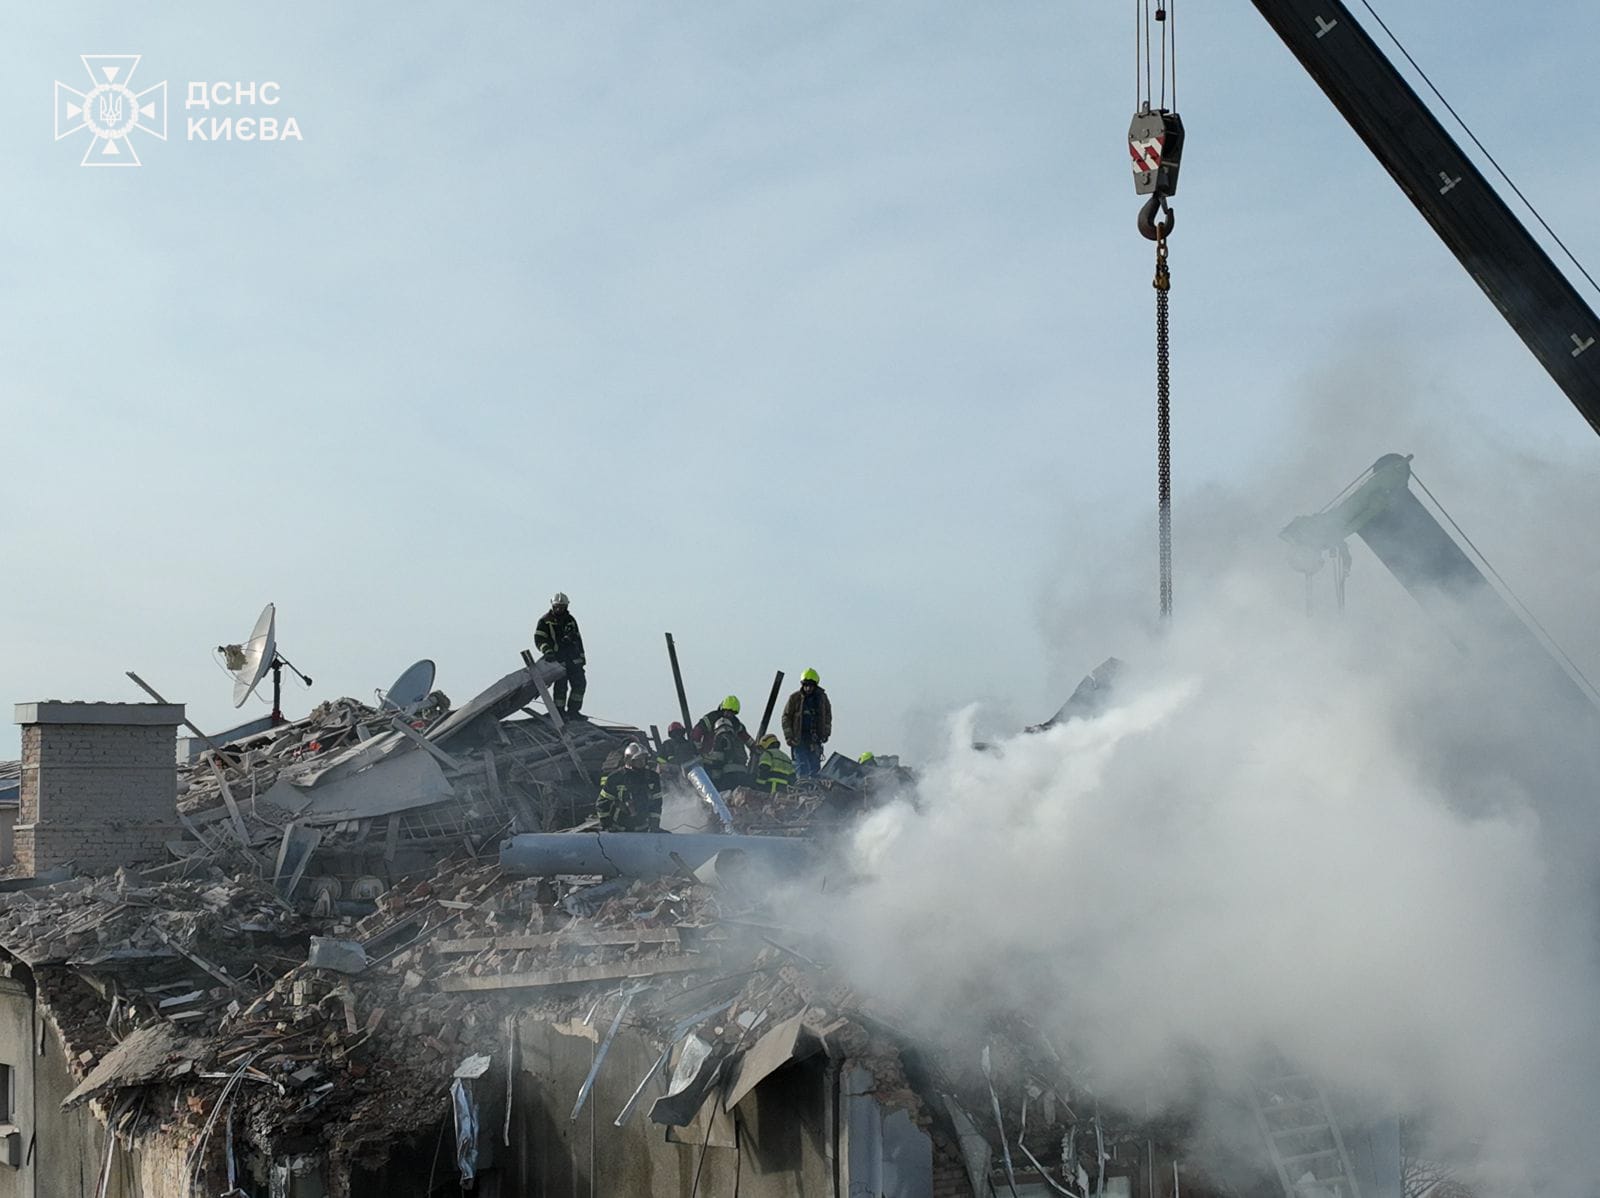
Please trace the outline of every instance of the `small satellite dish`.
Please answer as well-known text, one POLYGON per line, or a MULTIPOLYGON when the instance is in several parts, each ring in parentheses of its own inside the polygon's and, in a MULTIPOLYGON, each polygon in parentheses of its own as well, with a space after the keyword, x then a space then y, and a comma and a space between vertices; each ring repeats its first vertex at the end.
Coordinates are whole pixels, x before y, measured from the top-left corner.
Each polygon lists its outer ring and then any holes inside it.
POLYGON ((408 716, 414 714, 431 692, 436 672, 435 662, 423 658, 406 669, 386 692, 380 692, 380 710, 392 710, 408 716))
POLYGON ((262 611, 248 640, 242 644, 218 646, 226 667, 234 676, 234 706, 242 707, 270 669, 273 676, 273 695, 271 719, 275 723, 285 722, 281 710, 281 672, 286 666, 309 687, 313 680, 299 671, 278 652, 275 636, 275 605, 269 602, 262 611))
POLYGON ((228 667, 233 671, 235 680, 233 700, 235 708, 242 707, 262 680, 276 655, 275 626, 275 605, 269 602, 261 613, 248 640, 241 646, 222 646, 228 667))

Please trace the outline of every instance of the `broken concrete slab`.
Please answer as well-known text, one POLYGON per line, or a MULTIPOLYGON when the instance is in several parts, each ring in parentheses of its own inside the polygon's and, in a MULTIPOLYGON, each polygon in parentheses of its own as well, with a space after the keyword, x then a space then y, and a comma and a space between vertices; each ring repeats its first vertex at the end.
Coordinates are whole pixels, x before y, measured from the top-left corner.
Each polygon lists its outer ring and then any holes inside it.
POLYGON ((346 974, 359 974, 367 968, 368 958, 362 945, 356 942, 312 935, 309 944, 307 963, 310 967, 331 970, 346 974))
POLYGON ((716 855, 733 851, 745 853, 748 866, 795 873, 814 861, 813 847, 803 841, 773 837, 706 834, 573 832, 565 833, 532 833, 515 836, 501 844, 500 865, 511 876, 595 875, 605 877, 649 878, 694 871, 716 855))
POLYGON ((446 778, 440 765, 432 756, 415 748, 374 761, 355 772, 318 783, 309 789, 309 801, 300 812, 301 821, 311 826, 357 819, 366 819, 446 801, 454 796, 455 790, 446 778))
POLYGON ((454 992, 551 987, 689 971, 713 967, 719 963, 714 955, 682 954, 674 956, 653 957, 604 965, 567 967, 515 973, 451 976, 440 980, 439 989, 454 992))
POLYGON ((429 739, 438 744, 460 743, 469 746, 487 740, 491 726, 531 702, 538 693, 540 682, 550 685, 565 678, 565 670, 558 662, 540 661, 531 668, 523 668, 506 675, 453 713, 427 734, 429 739))
POLYGON ((204 1042, 188 1040, 171 1023, 160 1021, 137 1028, 106 1054, 89 1074, 62 1102, 63 1109, 91 1099, 111 1089, 153 1081, 169 1075, 175 1070, 186 1071, 184 1064, 204 1056, 204 1042))

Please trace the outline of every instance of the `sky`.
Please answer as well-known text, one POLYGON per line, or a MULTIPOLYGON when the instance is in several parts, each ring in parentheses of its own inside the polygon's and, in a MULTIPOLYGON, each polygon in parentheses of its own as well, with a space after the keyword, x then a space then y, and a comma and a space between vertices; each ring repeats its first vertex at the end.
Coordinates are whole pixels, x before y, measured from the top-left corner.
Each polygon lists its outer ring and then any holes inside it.
MULTIPOLYGON (((818 3, 364 5, 83 3, 9 5, 0 22, 0 393, 11 450, 3 473, 0 691, 12 699, 143 699, 122 672, 134 669, 210 731, 237 720, 213 647, 245 638, 264 602, 277 603, 281 651, 317 682, 284 697, 291 716, 342 693, 368 699, 420 656, 438 661, 440 686, 460 702, 515 666, 552 591, 569 592, 589 649, 590 713, 643 725, 676 716, 662 633, 676 635, 695 715, 730 691, 758 710, 774 672, 818 668, 834 702, 837 750, 932 751, 949 714, 975 703, 980 732, 1045 718, 1085 672, 1155 621, 1152 250, 1138 235, 1123 137, 1135 102, 1130 5, 818 3), (140 53, 139 84, 168 80, 169 139, 140 139, 138 170, 82 169, 87 133, 54 140, 54 83, 83 87, 82 53, 140 53), (277 116, 297 118, 303 142, 187 141, 184 97, 190 80, 278 82, 277 116)), ((1600 665, 1590 613, 1600 560, 1588 523, 1600 454, 1592 433, 1256 13, 1240 0, 1180 12, 1178 106, 1189 129, 1172 246, 1177 620, 1219 552, 1277 560, 1281 524, 1319 507, 1382 452, 1401 451, 1581 665, 1600 665)), ((1575 151, 1569 80, 1588 76, 1600 11, 1548 1, 1388 0, 1384 16, 1581 258, 1600 262, 1600 231, 1570 199, 1593 191, 1593 156, 1575 151)), ((1388 614, 1381 636, 1429 635, 1403 595, 1359 549, 1350 602, 1388 614)), ((1286 611, 1303 605, 1302 581, 1286 567, 1275 578, 1286 611)))

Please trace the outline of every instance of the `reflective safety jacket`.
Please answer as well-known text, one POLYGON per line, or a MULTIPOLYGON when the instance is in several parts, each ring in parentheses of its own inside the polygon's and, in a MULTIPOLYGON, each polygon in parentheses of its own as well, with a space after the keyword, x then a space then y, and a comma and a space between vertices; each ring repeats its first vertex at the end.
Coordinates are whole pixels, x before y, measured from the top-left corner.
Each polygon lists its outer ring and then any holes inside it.
POLYGON ((552 607, 539 621, 534 632, 534 644, 541 655, 565 663, 584 664, 585 657, 581 634, 577 622, 569 611, 558 612, 552 607))
POLYGON ((752 738, 737 716, 721 709, 716 709, 705 714, 695 725, 691 735, 694 743, 703 754, 710 748, 715 735, 716 724, 723 720, 728 720, 733 726, 741 742, 748 747, 752 742, 752 738))
POLYGON ((661 786, 659 777, 652 769, 624 768, 609 773, 602 778, 596 810, 603 831, 636 832, 659 831, 661 814, 661 786))
POLYGON ((796 767, 792 760, 778 747, 763 750, 757 763, 756 786, 775 794, 778 789, 794 784, 796 776, 796 767))
POLYGON ((695 748, 686 735, 675 736, 670 734, 663 740, 657 759, 664 764, 684 766, 693 762, 698 756, 695 748))

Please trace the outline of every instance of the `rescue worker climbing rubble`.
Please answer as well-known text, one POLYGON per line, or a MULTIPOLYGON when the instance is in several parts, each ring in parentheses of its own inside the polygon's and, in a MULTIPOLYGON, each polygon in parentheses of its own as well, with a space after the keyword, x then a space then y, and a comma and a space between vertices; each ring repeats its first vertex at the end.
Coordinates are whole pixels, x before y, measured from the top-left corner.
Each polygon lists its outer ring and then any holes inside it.
POLYGON ((658 754, 658 760, 664 765, 683 767, 692 764, 697 758, 696 748, 689 739, 687 730, 681 722, 674 721, 669 725, 666 738, 662 741, 658 754))
POLYGON ((796 778, 796 766, 779 746, 778 736, 769 733, 761 738, 758 744, 760 754, 757 760, 755 784, 758 789, 766 789, 774 796, 779 789, 792 785, 796 778))
POLYGON ((585 655, 581 633, 576 620, 570 613, 568 595, 558 591, 552 598, 550 608, 538 622, 534 635, 535 646, 543 658, 558 662, 565 668, 566 676, 552 686, 552 700, 567 720, 582 719, 581 710, 586 691, 585 655))
POLYGON ((785 705, 781 722, 785 741, 793 751, 797 775, 802 778, 816 777, 821 767, 823 747, 831 735, 832 715, 831 702, 815 669, 807 668, 803 674, 800 688, 791 695, 785 705))
POLYGON ((603 832, 661 832, 661 783, 648 751, 643 745, 632 743, 624 750, 621 767, 602 777, 596 811, 603 832))
POLYGON ((710 746, 701 752, 702 762, 713 783, 722 791, 750 785, 752 778, 749 759, 749 737, 736 717, 723 714, 714 723, 710 746))

